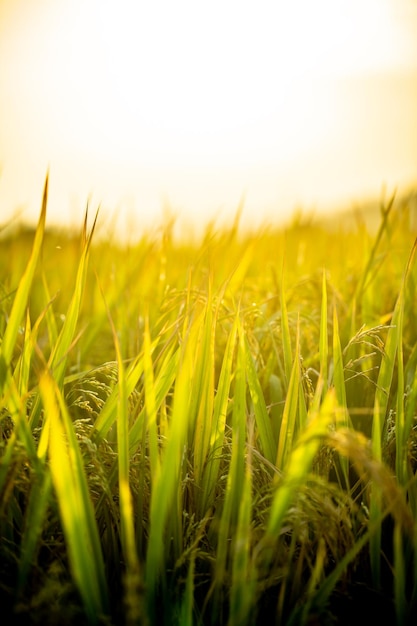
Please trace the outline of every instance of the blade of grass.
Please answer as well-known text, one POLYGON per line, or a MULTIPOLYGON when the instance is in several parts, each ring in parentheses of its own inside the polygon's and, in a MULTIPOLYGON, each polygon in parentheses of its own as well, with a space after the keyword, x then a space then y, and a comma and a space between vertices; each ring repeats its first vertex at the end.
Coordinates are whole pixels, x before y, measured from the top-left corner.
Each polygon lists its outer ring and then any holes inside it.
MULTIPOLYGON (((397 353, 397 400, 396 431, 396 474, 400 484, 405 485, 411 477, 409 469, 407 448, 413 424, 413 417, 411 412, 405 402, 405 381, 404 364, 403 335, 405 296, 416 254, 417 246, 417 238, 410 253, 406 268, 404 274, 399 297, 400 301, 398 319, 398 335, 399 339, 397 353)), ((409 395, 413 396, 413 386, 409 395)))
POLYGON ((327 308, 327 286, 325 270, 323 268, 322 287, 322 299, 321 306, 320 329, 319 349, 320 365, 320 372, 323 383, 323 394, 327 394, 328 382, 328 331, 327 308))
POLYGON ((347 405, 344 372, 343 356, 340 339, 338 317, 336 307, 334 307, 333 312, 333 385, 335 389, 337 399, 339 406, 347 412, 347 405))
POLYGON ((283 275, 284 271, 284 267, 282 270, 280 298, 281 310, 281 322, 282 344, 284 356, 284 367, 286 378, 286 387, 288 388, 293 366, 293 361, 291 345, 291 339, 289 327, 289 322, 287 309, 283 275))
MULTIPOLYGON (((343 415, 342 421, 344 426, 348 427, 350 424, 350 419, 347 404, 344 371, 343 354, 340 341, 338 315, 335 306, 333 312, 333 384, 336 394, 340 414, 343 415)), ((350 489, 349 468, 349 460, 342 456, 339 460, 344 482, 344 488, 350 489)))
POLYGON ((0 494, 2 494, 5 487, 10 462, 12 458, 14 446, 19 439, 22 442, 30 460, 34 465, 35 469, 39 470, 39 460, 37 457, 35 444, 26 417, 26 397, 21 397, 15 380, 10 373, 10 368, 6 373, 5 385, 2 396, 0 396, 0 408, 3 408, 10 416, 14 424, 13 430, 7 442, 6 448, 0 464, 0 494))
POLYGON ((359 302, 369 283, 369 278, 375 262, 376 254, 384 233, 386 231, 388 224, 388 219, 394 204, 396 192, 394 192, 387 204, 387 206, 381 205, 380 210, 382 219, 369 256, 366 266, 362 273, 361 278, 357 286, 352 302, 359 302))
POLYGON ((130 463, 129 442, 128 393, 127 391, 126 374, 117 332, 109 311, 108 312, 109 319, 112 330, 118 366, 118 395, 117 418, 117 449, 120 517, 121 532, 120 536, 123 559, 125 564, 124 585, 125 596, 124 601, 126 613, 126 623, 132 626, 139 623, 144 623, 145 616, 144 611, 144 590, 141 570, 136 548, 133 505, 129 474, 130 463))
MULTIPOLYGON (((373 453, 377 461, 382 461, 382 450, 384 427, 386 422, 389 398, 395 367, 397 350, 403 339, 400 335, 403 304, 402 290, 395 305, 390 327, 389 327, 379 372, 374 402, 371 440, 373 453)), ((371 536, 370 547, 370 560, 374 584, 379 590, 381 582, 381 551, 382 529, 380 528, 371 536)), ((369 510, 371 522, 379 517, 382 505, 382 495, 380 487, 376 486, 372 490, 369 510)))
POLYGON ((72 346, 74 340, 76 328, 82 303, 86 282, 90 248, 98 217, 98 210, 95 216, 93 224, 89 233, 87 233, 87 222, 88 212, 86 211, 83 233, 83 247, 77 273, 74 289, 69 308, 66 314, 63 326, 53 349, 49 362, 49 367, 53 371, 55 380, 61 388, 63 383, 65 372, 68 353, 72 346))
POLYGON ((224 498, 224 502, 219 525, 216 555, 216 565, 213 584, 214 595, 212 609, 212 623, 217 624, 223 602, 224 589, 228 586, 228 560, 230 553, 230 539, 235 536, 243 488, 245 481, 245 459, 246 419, 246 383, 245 370, 246 350, 244 337, 238 316, 236 316, 236 321, 238 334, 237 357, 234 379, 234 387, 232 421, 232 450, 224 498))
POLYGON ((233 554, 232 577, 230 591, 230 610, 228 626, 241 626, 252 624, 253 612, 256 605, 255 598, 255 577, 253 569, 253 565, 250 561, 251 533, 251 481, 248 477, 244 485, 241 502, 239 508, 239 515, 234 544, 233 554))
POLYGON ((212 312, 212 297, 210 280, 204 314, 202 318, 201 327, 195 353, 196 358, 194 367, 195 385, 194 402, 197 406, 191 411, 196 413, 193 453, 194 457, 194 474, 196 482, 200 485, 213 430, 214 377, 215 326, 216 319, 212 312))
POLYGON ((261 450, 266 459, 272 463, 276 457, 276 444, 275 446, 271 422, 267 410, 263 392, 259 378, 256 371, 254 360, 251 353, 249 343, 247 337, 244 338, 245 354, 245 360, 247 383, 253 407, 257 429, 259 436, 261 450))
POLYGON ((407 432, 405 426, 405 392, 404 369, 403 332, 404 308, 403 304, 399 307, 398 321, 397 319, 398 330, 397 363, 396 418, 396 422, 395 426, 396 436, 395 440, 396 448, 396 454, 395 463, 397 480, 402 485, 406 485, 409 479, 407 449, 410 432, 407 432))
POLYGON ((254 563, 251 563, 251 541, 252 535, 251 531, 252 511, 252 476, 251 461, 248 457, 246 465, 240 502, 236 532, 234 536, 232 551, 232 567, 230 591, 230 606, 228 626, 245 626, 253 623, 253 612, 256 605, 255 594, 255 585, 256 575, 254 569, 254 563))
POLYGON ((46 516, 48 511, 52 489, 51 473, 45 469, 42 475, 38 474, 35 478, 31 490, 25 516, 25 525, 21 541, 20 556, 18 566, 18 575, 16 593, 18 598, 26 584, 38 550, 46 516))
MULTIPOLYGON (((19 395, 22 397, 27 396, 28 390, 30 371, 33 349, 33 338, 36 334, 31 332, 31 323, 29 314, 29 310, 27 310, 23 346, 21 357, 20 355, 13 377, 17 378, 18 382, 19 395)), ((36 329, 37 331, 38 325, 36 329)))
MULTIPOLYGON (((68 355, 76 340, 75 334, 85 288, 88 265, 90 245, 94 232, 98 216, 97 212, 91 229, 88 235, 86 231, 87 227, 87 210, 86 212, 83 234, 83 240, 84 244, 78 268, 74 289, 69 308, 65 317, 65 320, 60 333, 52 350, 48 363, 48 367, 53 373, 54 379, 60 388, 62 388, 66 369, 68 355)), ((30 416, 30 423, 32 428, 37 428, 41 410, 40 398, 38 396, 30 416)))
POLYGON ((297 489, 302 483, 310 470, 313 459, 320 445, 321 438, 326 435, 329 427, 335 420, 337 411, 337 404, 334 390, 330 389, 327 394, 318 412, 311 413, 306 428, 300 433, 296 447, 290 451, 286 467, 285 477, 277 488, 273 499, 265 538, 267 541, 278 536, 285 516, 297 489))
POLYGON ((295 354, 296 354, 290 375, 287 396, 285 402, 280 431, 275 465, 279 469, 283 469, 287 463, 287 459, 290 453, 295 432, 296 417, 299 400, 299 391, 301 382, 301 378, 299 358, 299 322, 297 328, 295 354))
POLYGON ((26 308, 36 268, 42 248, 45 228, 46 213, 48 193, 48 173, 47 173, 44 187, 42 205, 40 216, 36 230, 35 237, 30 258, 24 273, 19 283, 7 324, 2 340, 0 352, 0 391, 2 391, 5 381, 7 369, 9 368, 12 358, 14 349, 19 331, 19 327, 26 308))
POLYGON ((158 445, 158 440, 155 383, 151 352, 151 343, 149 325, 149 317, 146 315, 143 342, 143 354, 144 374, 145 396, 145 406, 147 422, 147 430, 149 434, 149 451, 151 470, 151 477, 159 474, 160 465, 158 445))
POLYGON ((225 438, 225 432, 227 411, 229 402, 229 395, 232 382, 232 368, 235 350, 237 330, 237 314, 228 338, 225 350, 214 403, 213 414, 213 427, 209 455, 210 459, 206 466, 203 476, 202 486, 201 511, 207 510, 218 479, 220 469, 221 455, 225 438))
MULTIPOLYGON (((94 425, 94 441, 98 444, 108 435, 109 431, 115 423, 117 414, 117 410, 119 390, 117 382, 111 393, 108 397, 94 425)), ((135 388, 140 378, 143 374, 144 363, 143 362, 143 354, 139 353, 135 359, 130 365, 126 373, 126 392, 129 396, 135 388)))
MULTIPOLYGON (((164 428, 162 424, 161 407, 171 392, 177 375, 181 350, 174 345, 172 345, 165 355, 158 372, 156 372, 154 383, 155 411, 158 417, 160 435, 164 435, 164 428)), ((144 407, 134 422, 129 433, 129 446, 131 451, 136 449, 143 435, 144 419, 146 407, 144 407)), ((131 382, 129 374, 131 371, 130 369, 127 377, 128 389, 130 389, 131 382)), ((158 341, 158 337, 153 343, 154 347, 158 341)), ((133 381, 136 377, 136 374, 131 377, 133 381)), ((151 346, 151 356, 153 348, 151 346)))
POLYGON ((149 538, 146 559, 146 570, 145 579, 148 592, 148 605, 151 622, 155 614, 155 603, 157 590, 161 585, 164 590, 166 573, 164 569, 164 562, 167 555, 167 546, 169 542, 165 541, 165 532, 172 541, 171 546, 176 559, 182 551, 182 510, 180 506, 181 498, 181 475, 184 458, 184 449, 190 425, 190 404, 194 391, 192 387, 194 360, 194 352, 199 330, 198 324, 191 323, 191 327, 184 341, 175 382, 172 413, 166 438, 166 445, 161 456, 160 471, 153 478, 151 497, 149 524, 149 538))
POLYGON ((102 616, 108 614, 108 598, 103 557, 92 504, 90 497, 81 454, 71 420, 58 385, 46 370, 39 380, 40 392, 47 420, 51 422, 49 445, 50 465, 52 480, 57 497, 68 553, 72 575, 83 602, 88 620, 93 624, 98 623, 102 616))
MULTIPOLYGON (((160 370, 155 379, 155 410, 159 415, 159 421, 161 421, 161 408, 166 398, 171 391, 177 374, 179 364, 180 350, 173 345, 168 351, 162 363, 160 370)), ((110 428, 117 423, 117 403, 118 385, 116 385, 106 402, 95 425, 100 421, 100 426, 95 432, 94 440, 97 444, 102 441, 110 428)), ((129 449, 132 454, 141 443, 146 433, 146 426, 145 419, 146 407, 145 405, 132 425, 129 434, 129 449)), ((143 373, 143 355, 141 352, 126 372, 126 392, 129 396, 133 391, 143 373)), ((117 481, 118 469, 117 459, 110 469, 108 475, 108 484, 111 489, 117 481)), ((103 504, 105 493, 99 499, 97 507, 100 508, 103 504)), ((154 341, 155 346, 159 338, 154 341)))

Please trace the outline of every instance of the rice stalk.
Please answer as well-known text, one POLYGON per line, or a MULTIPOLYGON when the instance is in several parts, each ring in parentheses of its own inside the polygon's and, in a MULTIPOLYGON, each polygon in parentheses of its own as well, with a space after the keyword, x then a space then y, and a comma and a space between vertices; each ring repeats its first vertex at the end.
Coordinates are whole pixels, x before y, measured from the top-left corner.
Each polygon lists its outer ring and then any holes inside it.
POLYGON ((238 513, 241 500, 245 474, 246 411, 245 345, 241 325, 237 316, 236 319, 237 331, 238 335, 236 364, 234 375, 234 386, 232 415, 231 456, 226 481, 226 486, 217 535, 216 564, 210 594, 213 593, 212 610, 212 623, 218 623, 225 599, 225 589, 228 585, 229 573, 228 563, 230 558, 230 538, 235 534, 238 521, 238 513))
POLYGON ((319 448, 320 441, 327 433, 330 425, 334 423, 337 415, 337 405, 335 391, 330 388, 319 410, 309 415, 309 420, 305 429, 299 434, 296 446, 288 454, 288 459, 285 465, 285 474, 283 480, 279 482, 271 504, 270 514, 264 541, 270 541, 279 535, 285 516, 297 490, 304 480, 310 470, 313 459, 319 448))
POLYGON ((232 566, 230 588, 230 608, 228 620, 228 626, 241 626, 253 624, 254 608, 256 604, 256 571, 251 557, 252 539, 252 476, 251 461, 250 456, 247 458, 240 502, 238 509, 238 515, 236 531, 231 548, 232 552, 232 566))
POLYGON ((223 357, 221 369, 213 406, 213 426, 208 455, 208 461, 204 469, 201 488, 202 492, 200 513, 206 511, 209 507, 209 503, 213 501, 220 470, 221 456, 225 440, 226 424, 229 402, 229 395, 232 383, 233 375, 232 371, 238 325, 238 316, 236 315, 226 345, 223 357))
POLYGON ((10 366, 19 331, 20 324, 25 312, 35 272, 41 252, 44 237, 48 192, 48 181, 49 177, 47 173, 44 186, 42 205, 39 219, 35 234, 31 255, 24 273, 20 280, 13 302, 12 308, 8 317, 6 329, 2 338, 0 356, 0 393, 3 390, 8 370, 10 366))
POLYGON ((278 469, 282 469, 286 466, 288 457, 289 457, 295 435, 297 411, 299 407, 299 392, 301 385, 301 377, 299 357, 300 329, 298 321, 295 350, 295 358, 292 367, 291 374, 289 380, 288 389, 281 421, 276 460, 275 464, 278 469))
MULTIPOLYGON (((65 316, 64 322, 58 337, 52 349, 48 362, 48 367, 53 371, 54 379, 62 390, 65 374, 68 355, 71 350, 77 342, 76 330, 86 283, 90 245, 96 224, 98 214, 97 213, 90 232, 87 235, 87 222, 88 212, 86 211, 83 233, 83 248, 79 264, 73 292, 68 310, 65 316)), ((39 395, 33 405, 30 417, 30 423, 32 428, 36 428, 39 423, 41 408, 39 395)))
MULTIPOLYGON (((284 360, 284 367, 286 379, 286 387, 288 388, 293 367, 293 361, 289 323, 284 286, 283 270, 282 268, 280 297, 281 311, 281 329, 283 346, 284 360)), ((295 355, 298 355, 297 350, 295 355)))
POLYGON ((327 284, 325 271, 323 269, 322 288, 322 296, 320 320, 320 332, 319 349, 320 371, 320 375, 323 382, 323 394, 326 394, 328 386, 328 328, 327 309, 328 305, 327 298, 327 284))
POLYGON ((108 594, 104 571, 104 566, 99 537, 84 470, 83 461, 68 412, 58 385, 49 372, 45 371, 39 380, 40 392, 46 417, 50 422, 49 450, 51 475, 58 502, 68 553, 71 571, 84 605, 89 622, 93 624, 98 623, 101 617, 108 614, 108 594))
MULTIPOLYGON (((396 445, 399 453, 397 468, 400 472, 399 479, 404 481, 404 473, 402 467, 404 452, 403 446, 404 436, 403 397, 404 393, 403 362, 401 352, 401 348, 403 340, 402 331, 402 321, 403 317, 405 280, 408 275, 408 271, 413 261, 416 247, 416 242, 412 250, 394 310, 391 324, 388 330, 383 356, 378 377, 374 404, 372 428, 372 449, 377 460, 382 460, 382 446, 392 381, 393 381, 396 359, 400 359, 399 376, 399 387, 397 391, 402 396, 396 400, 400 413, 397 425, 399 441, 396 445)), ((371 557, 371 563, 375 585, 379 587, 381 583, 381 530, 372 536, 370 545, 371 557)), ((381 506, 381 492, 377 485, 372 493, 370 505, 370 520, 378 517, 381 506)))

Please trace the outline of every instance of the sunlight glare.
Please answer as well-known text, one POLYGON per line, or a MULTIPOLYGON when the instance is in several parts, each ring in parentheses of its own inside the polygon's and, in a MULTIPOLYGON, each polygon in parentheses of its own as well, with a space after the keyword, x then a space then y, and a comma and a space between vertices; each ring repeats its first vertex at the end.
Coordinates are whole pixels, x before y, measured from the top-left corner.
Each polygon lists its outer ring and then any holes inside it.
MULTIPOLYGON (((79 3, 79 10, 55 15, 61 24, 65 24, 66 46, 56 40, 55 47, 61 54, 43 59, 45 71, 48 65, 57 82, 50 112, 59 111, 69 123, 67 135, 59 136, 59 141, 82 146, 86 151, 111 158, 116 154, 125 162, 144 161, 148 164, 175 161, 177 166, 196 158, 203 166, 209 162, 243 158, 245 144, 255 141, 253 153, 268 158, 277 152, 277 143, 287 158, 317 141, 317 127, 326 136, 326 120, 320 100, 314 97, 315 85, 327 76, 346 74, 355 70, 359 61, 373 63, 384 50, 365 50, 370 32, 362 32, 351 3, 342 3, 346 11, 340 11, 340 3, 324 0, 314 3, 303 1, 289 3, 261 2, 257 4, 213 1, 202 10, 200 3, 183 0, 179 2, 156 2, 145 4, 112 1, 79 3), (91 45, 92 32, 97 35, 91 45)), ((378 29, 382 30, 387 19, 387 2, 366 4, 369 11, 379 6, 378 29)), ((51 27, 46 35, 62 37, 62 29, 51 27)), ((363 22, 369 30, 370 20, 363 16, 363 22)))
MULTIPOLYGON (((368 111, 375 96, 353 96, 344 86, 364 78, 361 89, 373 84, 367 78, 417 68, 417 38, 412 35, 417 16, 412 0, 315 0, 278 1, 274 0, 213 0, 208 4, 190 0, 154 0, 145 4, 127 0, 35 0, 29 4, 23 0, 5 0, 0 5, 0 54, 8 60, 0 79, 0 95, 5 120, 0 137, 0 166, 5 165, 5 178, 18 196, 13 201, 27 203, 29 186, 42 179, 47 165, 52 165, 51 198, 66 195, 83 202, 92 191, 109 206, 126 201, 134 212, 140 204, 152 218, 163 197, 194 212, 235 203, 249 189, 249 206, 276 206, 279 199, 290 203, 323 197, 340 184, 344 168, 352 173, 343 180, 343 192, 370 169, 368 188, 396 169, 386 159, 381 170, 379 130, 367 135, 370 145, 376 146, 367 163, 354 141, 359 129, 368 127, 364 117, 387 121, 385 107, 368 111), (22 169, 26 171, 27 186, 19 183, 22 169), (325 172, 336 172, 328 181, 325 172)), ((398 134, 399 126, 390 112, 390 143, 398 134)))

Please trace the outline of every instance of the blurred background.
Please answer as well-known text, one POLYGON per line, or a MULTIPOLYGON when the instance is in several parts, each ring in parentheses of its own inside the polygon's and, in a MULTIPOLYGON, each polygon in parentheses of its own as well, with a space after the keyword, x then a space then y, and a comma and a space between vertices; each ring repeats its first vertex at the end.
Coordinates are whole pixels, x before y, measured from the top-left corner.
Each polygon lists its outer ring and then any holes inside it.
POLYGON ((281 223, 299 209, 320 214, 367 202, 397 188, 400 195, 417 189, 417 0, 214 0, 202 2, 197 0, 0 0, 0 226, 17 219, 34 224, 38 217, 45 173, 50 169, 50 197, 47 223, 80 227, 88 199, 93 211, 101 204, 101 231, 134 237, 175 214, 180 227, 198 230, 213 219, 221 226, 235 216, 238 205, 243 202, 242 224, 281 223))

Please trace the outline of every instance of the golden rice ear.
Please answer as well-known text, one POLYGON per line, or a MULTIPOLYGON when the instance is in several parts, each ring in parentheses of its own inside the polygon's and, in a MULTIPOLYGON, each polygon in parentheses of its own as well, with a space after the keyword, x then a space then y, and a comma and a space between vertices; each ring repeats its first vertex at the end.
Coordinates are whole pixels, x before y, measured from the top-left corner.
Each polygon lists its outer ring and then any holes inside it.
POLYGON ((405 531, 409 534, 410 538, 414 538, 414 522, 405 498, 404 491, 392 475, 387 466, 373 456, 370 441, 362 433, 349 429, 339 429, 328 434, 326 438, 329 445, 353 463, 361 481, 365 484, 369 483, 372 490, 372 483, 376 485, 382 492, 386 504, 385 512, 390 513, 405 531))

